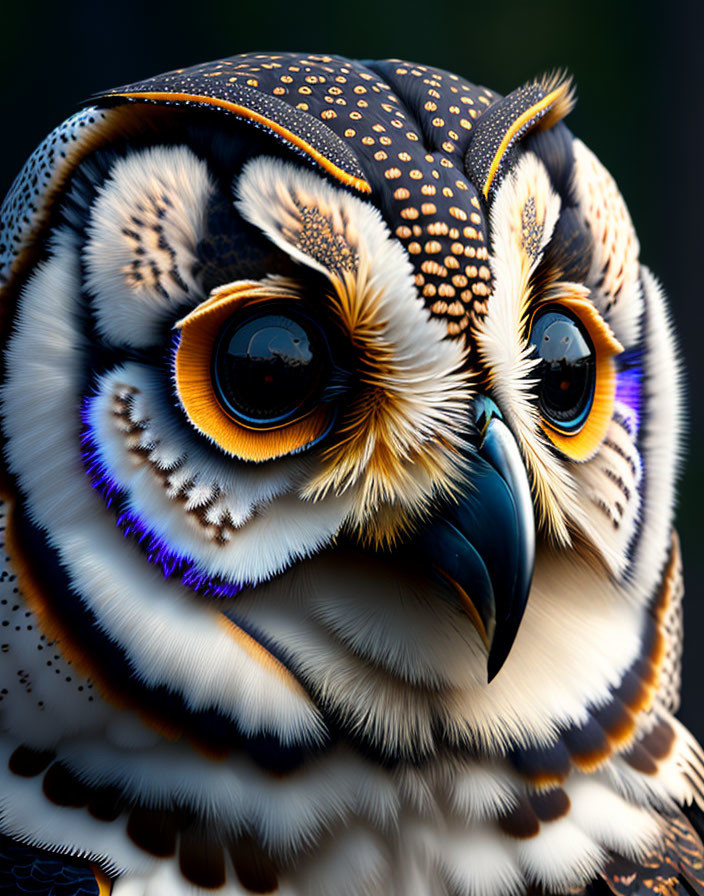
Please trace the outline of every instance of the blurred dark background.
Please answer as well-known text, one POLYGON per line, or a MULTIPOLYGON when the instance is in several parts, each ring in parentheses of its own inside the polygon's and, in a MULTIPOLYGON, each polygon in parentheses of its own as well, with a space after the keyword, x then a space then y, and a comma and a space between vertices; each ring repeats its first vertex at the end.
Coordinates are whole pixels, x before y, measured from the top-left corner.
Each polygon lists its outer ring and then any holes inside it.
POLYGON ((683 720, 704 741, 704 716, 701 692, 704 681, 704 602, 701 597, 704 583, 704 471, 700 462, 704 427, 704 409, 699 390, 704 378, 703 306, 704 200, 701 171, 704 101, 703 30, 704 16, 702 0, 664 3, 654 0, 496 0, 481 2, 359 0, 343 3, 248 2, 222 0, 98 3, 93 0, 35 0, 21 3, 5 0, 2 4, 2 51, 0 61, 0 197, 5 192, 27 155, 52 127, 70 114, 80 100, 101 89, 131 82, 159 72, 249 50, 296 50, 337 53, 358 58, 399 57, 441 66, 504 93, 545 70, 565 66, 575 77, 580 101, 568 124, 598 155, 618 181, 637 227, 644 259, 666 285, 679 331, 687 371, 689 447, 681 481, 678 521, 683 547, 687 588, 683 720))

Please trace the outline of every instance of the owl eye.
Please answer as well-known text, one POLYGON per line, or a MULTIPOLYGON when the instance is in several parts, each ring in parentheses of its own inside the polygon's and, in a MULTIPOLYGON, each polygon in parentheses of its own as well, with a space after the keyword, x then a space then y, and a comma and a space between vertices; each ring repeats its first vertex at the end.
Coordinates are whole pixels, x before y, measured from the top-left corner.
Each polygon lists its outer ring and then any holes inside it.
POLYGON ((616 371, 615 357, 624 349, 592 302, 586 298, 566 296, 538 307, 530 323, 528 341, 537 362, 535 372, 537 379, 536 394, 542 429, 555 446, 574 461, 587 461, 598 449, 607 431, 612 415, 615 401, 616 371))
POLYGON ((537 394, 540 411, 547 422, 561 433, 574 434, 580 431, 587 420, 594 398, 596 383, 596 352, 587 331, 578 320, 561 310, 548 308, 534 319, 530 336, 534 356, 540 359, 536 369, 536 375, 539 379, 537 394))
POLYGON ((178 334, 174 359, 174 385, 181 404, 192 425, 224 451, 245 460, 260 462, 304 450, 319 442, 331 431, 341 402, 353 386, 353 376, 346 351, 334 329, 318 322, 308 311, 297 290, 281 282, 236 281, 212 292, 211 296, 176 325, 178 334))
POLYGON ((332 363, 328 342, 322 329, 304 313, 281 306, 273 308, 269 306, 264 310, 235 314, 224 323, 216 339, 212 355, 211 374, 215 394, 224 411, 241 425, 257 429, 274 428, 301 418, 314 408, 328 379, 332 363))

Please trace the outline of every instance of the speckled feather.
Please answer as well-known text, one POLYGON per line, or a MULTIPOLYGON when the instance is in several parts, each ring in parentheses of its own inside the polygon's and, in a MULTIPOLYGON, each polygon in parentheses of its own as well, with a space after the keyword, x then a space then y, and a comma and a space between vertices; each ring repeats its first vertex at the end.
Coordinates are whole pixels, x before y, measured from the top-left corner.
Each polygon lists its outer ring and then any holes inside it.
POLYGON ((445 71, 395 60, 356 63, 338 56, 247 54, 157 76, 97 96, 41 143, 7 196, 0 215, 0 276, 7 322, 1 411, 6 463, 0 589, 0 831, 0 885, 24 892, 136 896, 200 892, 433 896, 478 893, 624 894, 703 892, 700 806, 704 801, 704 755, 675 717, 680 675, 682 572, 671 508, 679 423, 677 365, 661 290, 638 260, 638 242, 622 198, 599 162, 558 121, 573 102, 566 80, 537 80, 504 97, 445 71), (314 295, 319 314, 344 323, 363 361, 354 387, 372 387, 369 420, 358 409, 317 443, 255 465, 188 425, 174 384, 179 322, 244 294, 314 295), (540 523, 543 500, 564 527, 562 543, 542 526, 531 595, 516 642, 500 675, 487 686, 482 633, 420 566, 417 537, 449 494, 462 499, 472 468, 454 457, 475 438, 472 404, 480 382, 494 395, 523 455, 553 479, 543 495, 533 472, 533 500, 540 523), (593 303, 592 316, 623 351, 614 358, 615 396, 602 443, 578 464, 538 426, 525 331, 526 319, 557 290, 593 303), (355 450, 357 429, 377 425, 352 473, 333 478, 355 450), (383 553, 358 531, 387 531, 402 505, 406 514, 383 553))

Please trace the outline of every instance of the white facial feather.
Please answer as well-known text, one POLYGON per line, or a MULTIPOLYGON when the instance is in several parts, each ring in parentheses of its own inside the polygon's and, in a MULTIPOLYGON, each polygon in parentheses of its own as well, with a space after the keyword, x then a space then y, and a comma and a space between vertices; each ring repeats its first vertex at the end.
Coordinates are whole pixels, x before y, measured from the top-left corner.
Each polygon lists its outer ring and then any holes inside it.
POLYGON ((545 166, 533 155, 527 152, 501 186, 492 207, 491 224, 493 239, 491 262, 495 285, 486 316, 478 327, 476 339, 479 351, 491 374, 491 388, 509 425, 518 439, 529 473, 538 516, 549 534, 562 544, 569 544, 567 520, 586 527, 572 474, 561 464, 540 427, 538 411, 533 394, 535 362, 531 360, 526 330, 528 302, 531 296, 530 279, 551 236, 560 211, 560 199, 553 190, 545 166), (538 235, 530 235, 531 227, 538 235))
POLYGON ((641 493, 643 464, 637 448, 638 429, 627 406, 617 403, 604 440, 596 455, 587 462, 573 465, 572 473, 582 499, 580 505, 589 522, 587 530, 592 542, 615 576, 622 576, 630 562, 629 549, 641 519, 642 506, 641 493))
POLYGON ((351 509, 356 494, 330 495, 316 502, 299 500, 298 493, 305 487, 315 463, 307 459, 290 458, 276 464, 269 475, 268 469, 254 470, 236 461, 209 462, 212 452, 181 432, 166 440, 166 457, 173 458, 180 449, 172 472, 165 479, 161 457, 161 434, 173 429, 173 423, 165 425, 156 373, 138 364, 128 364, 110 372, 97 384, 97 395, 91 401, 88 415, 98 455, 106 471, 128 496, 129 506, 139 519, 148 521, 156 535, 180 554, 194 559, 206 574, 245 584, 266 580, 328 544, 337 533, 351 509), (116 397, 125 389, 140 396, 140 415, 131 415, 130 423, 140 431, 140 445, 150 449, 147 460, 135 455, 133 442, 116 417, 116 397), (192 512, 207 503, 213 515, 210 521, 192 512), (201 488, 193 485, 195 476, 201 488), (206 478, 212 469, 210 484, 206 478))
POLYGON ((593 255, 586 282, 592 293, 592 300, 610 325, 623 345, 628 348, 637 345, 641 332, 643 302, 640 282, 639 259, 639 243, 626 205, 612 177, 592 152, 577 138, 572 143, 575 160, 573 186, 578 195, 579 209, 593 236, 593 255))
POLYGON ((644 421, 641 453, 646 479, 641 533, 634 554, 632 565, 633 580, 642 596, 647 595, 658 578, 665 563, 673 520, 676 478, 680 467, 682 436, 682 367, 676 349, 672 323, 663 292, 650 270, 644 266, 640 268, 645 310, 643 328, 646 350, 644 354, 644 399, 647 410, 644 421))
POLYGON ((37 270, 28 285, 16 333, 7 353, 13 369, 2 390, 3 408, 9 419, 8 452, 10 464, 30 498, 35 521, 52 533, 53 545, 63 559, 72 582, 98 620, 124 649, 145 681, 182 690, 191 706, 229 705, 228 712, 253 731, 259 728, 308 735, 320 730, 316 711, 294 681, 274 667, 265 668, 219 624, 217 613, 202 608, 186 587, 164 581, 157 569, 145 562, 138 549, 125 541, 87 477, 80 455, 80 418, 76 411, 79 372, 75 346, 81 340, 73 329, 78 258, 70 239, 56 240, 56 255, 37 270), (47 295, 51 295, 53 316, 45 316, 47 295), (34 410, 30 418, 23 412, 28 402, 34 410))
POLYGON ((319 177, 279 160, 260 158, 248 163, 235 184, 240 212, 292 258, 324 275, 329 282, 327 298, 352 344, 362 353, 364 390, 355 411, 342 424, 348 428, 343 440, 326 451, 324 467, 304 493, 314 499, 331 492, 340 493, 359 483, 353 516, 356 526, 373 525, 382 505, 397 505, 414 515, 425 510, 431 497, 454 492, 462 475, 461 441, 468 428, 470 394, 467 374, 462 370, 465 354, 459 342, 447 340, 445 324, 430 317, 415 289, 410 262, 376 209, 353 196, 334 189, 319 177))
POLYGON ((499 676, 486 687, 486 651, 470 621, 434 589, 423 597, 410 579, 399 578, 391 588, 382 573, 341 557, 312 559, 279 579, 239 596, 237 605, 243 619, 288 648, 291 666, 316 688, 321 697, 356 728, 387 748, 428 750, 435 719, 450 739, 468 738, 491 752, 503 750, 509 741, 550 743, 559 723, 583 723, 586 703, 604 701, 638 652, 640 609, 624 599, 617 584, 604 577, 602 571, 565 554, 544 550, 538 555, 530 599, 513 649, 499 676), (350 613, 350 630, 360 614, 369 637, 363 652, 340 624, 354 592, 367 595, 350 613), (408 675, 409 659, 423 652, 435 668, 436 691, 429 692, 419 677, 408 675))
POLYGON ((111 344, 145 347, 151 345, 170 312, 188 299, 197 300, 201 293, 194 271, 197 245, 204 233, 205 213, 214 185, 206 164, 185 147, 157 147, 132 153, 115 162, 92 207, 86 244, 82 250, 87 272, 86 286, 91 294, 99 332, 111 344))

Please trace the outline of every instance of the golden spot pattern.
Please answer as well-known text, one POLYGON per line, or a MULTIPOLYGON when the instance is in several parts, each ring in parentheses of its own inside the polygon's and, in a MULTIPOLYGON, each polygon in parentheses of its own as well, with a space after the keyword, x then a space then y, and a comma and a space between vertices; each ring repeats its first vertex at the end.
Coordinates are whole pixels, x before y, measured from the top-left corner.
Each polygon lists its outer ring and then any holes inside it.
POLYGON ((349 245, 342 234, 335 231, 331 219, 323 213, 318 206, 306 206, 300 203, 295 202, 301 214, 301 228, 296 244, 296 248, 313 259, 326 268, 338 272, 356 272, 359 261, 357 254, 349 245))
POLYGON ((228 101, 253 110, 271 124, 272 135, 294 144, 345 186, 365 193, 379 207, 390 228, 407 249, 416 277, 415 281, 432 315, 446 319, 449 335, 458 336, 485 314, 491 283, 487 265, 487 227, 477 185, 467 178, 463 162, 478 118, 500 98, 498 94, 437 68, 389 60, 364 65, 337 56, 294 54, 258 54, 254 52, 163 75, 111 91, 112 98, 145 102, 155 95, 174 94, 172 104, 203 105, 180 98, 190 96, 228 101), (478 264, 462 272, 462 281, 451 280, 461 270, 454 257, 471 259, 478 264), (452 263, 423 268, 428 259, 438 262, 449 257, 452 263))

